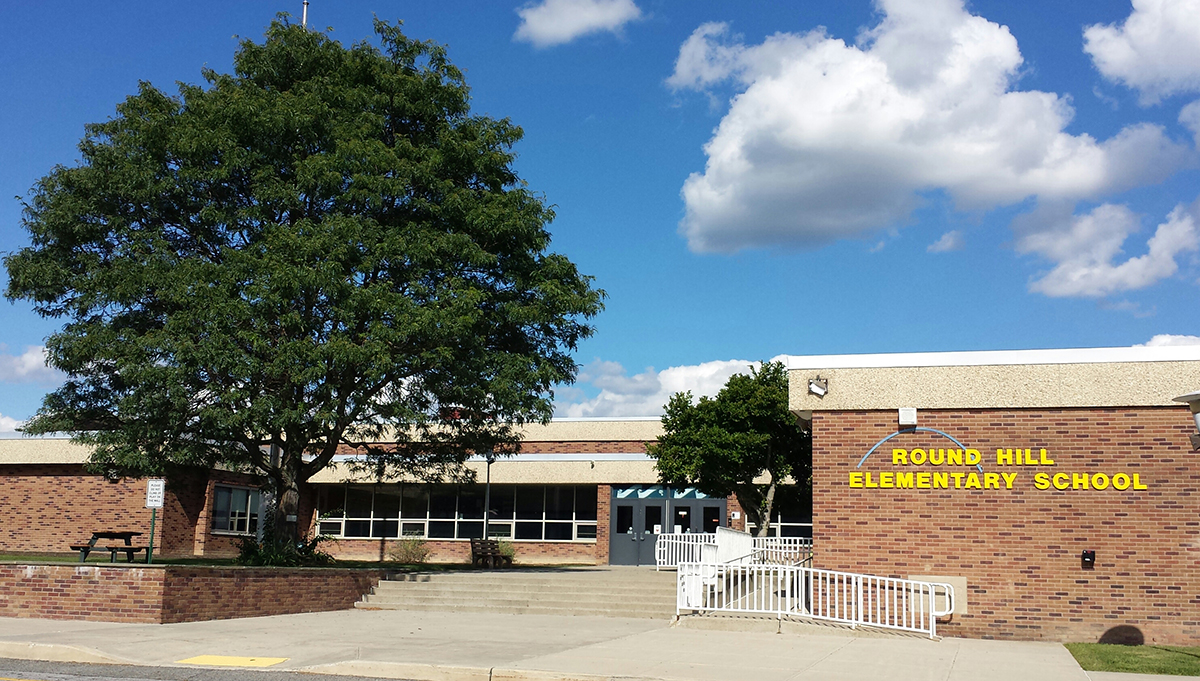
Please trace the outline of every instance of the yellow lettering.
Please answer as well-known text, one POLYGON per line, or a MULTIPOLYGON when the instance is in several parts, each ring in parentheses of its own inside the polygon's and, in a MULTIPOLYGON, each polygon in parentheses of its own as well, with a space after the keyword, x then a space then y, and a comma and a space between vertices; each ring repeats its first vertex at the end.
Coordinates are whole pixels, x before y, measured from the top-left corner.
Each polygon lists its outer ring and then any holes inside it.
POLYGON ((850 472, 849 475, 849 486, 853 488, 863 488, 863 472, 850 472))
POLYGON ((966 465, 978 465, 981 461, 981 455, 979 451, 974 449, 966 449, 966 465))
POLYGON ((1112 478, 1112 484, 1115 489, 1120 490, 1125 490, 1129 488, 1131 481, 1128 475, 1123 473, 1117 473, 1112 478))
POLYGON ((1046 490, 1050 488, 1050 477, 1048 473, 1038 473, 1034 474, 1034 485, 1036 489, 1042 490, 1046 490))
POLYGON ((1055 464, 1054 460, 1047 457, 1047 450, 1044 448, 1040 450, 1040 465, 1053 465, 1055 464))
POLYGON ((927 459, 926 451, 922 449, 914 449, 910 451, 910 460, 913 465, 921 465, 925 463, 927 459))
POLYGON ((864 487, 869 488, 878 488, 878 484, 872 482, 871 473, 867 471, 864 475, 864 487))
POLYGON ((927 472, 921 472, 916 474, 916 487, 922 489, 929 489, 931 486, 931 474, 927 472))
POLYGON ((999 474, 989 472, 984 474, 983 479, 984 488, 989 489, 1000 489, 1000 478, 999 474))
POLYGON ((1056 489, 1065 490, 1069 488, 1070 484, 1068 474, 1064 473, 1058 473, 1053 476, 1053 485, 1056 489))
POLYGON ((893 473, 889 472, 881 472, 879 475, 879 488, 893 488, 894 479, 893 477, 893 473))
POLYGON ((929 464, 939 466, 945 464, 945 449, 939 449, 933 450, 931 449, 929 453, 929 464))
POLYGON ((1110 483, 1110 480, 1108 475, 1101 473, 1097 473, 1092 476, 1091 484, 1093 488, 1099 490, 1107 489, 1110 483))
POLYGON ((1133 490, 1145 490, 1149 488, 1147 486, 1140 483, 1140 474, 1132 474, 1133 490))
POLYGON ((967 474, 966 482, 964 487, 968 489, 981 489, 980 481, 978 475, 974 473, 967 474))
POLYGON ((1072 479, 1072 489, 1089 489, 1089 476, 1085 473, 1082 474, 1072 473, 1071 477, 1072 479))
POLYGON ((895 472, 895 484, 896 488, 906 488, 910 489, 914 487, 914 476, 913 472, 895 472))
POLYGON ((961 488, 961 484, 964 474, 959 472, 949 474, 954 480, 954 487, 957 489, 961 488))
POLYGON ((997 448, 997 465, 1013 465, 1013 454, 1011 449, 1001 449, 997 448))
POLYGON ((932 488, 937 489, 939 488, 944 489, 948 489, 949 474, 945 473, 932 473, 932 488))
POLYGON ((963 449, 951 449, 945 451, 947 452, 946 461, 947 465, 963 465, 963 449))
POLYGON ((908 465, 907 457, 908 453, 906 449, 901 449, 897 448, 892 450, 892 461, 893 465, 908 465))

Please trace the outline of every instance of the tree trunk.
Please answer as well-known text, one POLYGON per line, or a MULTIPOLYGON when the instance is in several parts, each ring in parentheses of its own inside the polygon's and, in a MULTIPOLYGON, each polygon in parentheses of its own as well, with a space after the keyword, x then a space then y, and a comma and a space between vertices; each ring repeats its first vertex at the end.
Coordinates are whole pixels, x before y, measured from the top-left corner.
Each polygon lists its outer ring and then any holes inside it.
POLYGON ((281 458, 277 486, 274 525, 276 542, 295 544, 300 540, 298 532, 300 468, 303 463, 299 453, 293 453, 285 449, 281 458))
POLYGON ((773 475, 762 506, 762 512, 763 520, 756 535, 758 537, 764 537, 768 536, 772 516, 774 501, 777 489, 777 484, 773 475))

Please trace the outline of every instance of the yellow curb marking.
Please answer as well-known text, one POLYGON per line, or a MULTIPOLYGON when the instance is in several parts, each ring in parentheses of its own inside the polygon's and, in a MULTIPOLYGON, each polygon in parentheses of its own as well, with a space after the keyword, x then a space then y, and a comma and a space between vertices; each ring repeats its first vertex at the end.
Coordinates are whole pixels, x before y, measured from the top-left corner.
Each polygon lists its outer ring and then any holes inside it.
POLYGON ((218 666, 259 667, 269 667, 286 661, 290 658, 262 657, 246 657, 211 655, 200 655, 175 662, 179 664, 218 666))

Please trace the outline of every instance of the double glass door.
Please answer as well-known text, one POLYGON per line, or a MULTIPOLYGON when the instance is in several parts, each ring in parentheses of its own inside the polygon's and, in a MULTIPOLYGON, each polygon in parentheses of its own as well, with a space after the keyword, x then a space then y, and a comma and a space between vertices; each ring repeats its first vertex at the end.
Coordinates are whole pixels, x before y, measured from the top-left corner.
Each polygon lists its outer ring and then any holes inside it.
POLYGON ((613 503, 614 525, 613 539, 610 545, 610 563, 622 565, 655 565, 655 543, 658 535, 664 533, 664 522, 666 506, 666 499, 638 499, 615 499, 613 503))

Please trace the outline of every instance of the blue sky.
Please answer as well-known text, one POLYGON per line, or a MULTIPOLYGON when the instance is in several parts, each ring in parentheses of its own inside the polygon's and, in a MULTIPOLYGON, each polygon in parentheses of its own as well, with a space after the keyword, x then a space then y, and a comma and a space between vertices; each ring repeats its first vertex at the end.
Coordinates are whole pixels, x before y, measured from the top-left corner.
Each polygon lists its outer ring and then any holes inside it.
MULTIPOLYGON (((313 0, 309 22, 347 43, 371 38, 371 18, 404 19, 407 34, 444 43, 471 85, 475 112, 509 117, 525 129, 516 167, 522 177, 556 207, 553 248, 573 259, 609 296, 595 335, 579 349, 580 382, 558 391, 558 413, 575 416, 655 414, 673 390, 713 391, 746 362, 779 355, 1112 346, 1199 339, 1200 155, 1200 0, 1073 3, 925 0, 771 2, 686 0, 540 0, 528 3, 313 0)), ((199 82, 202 66, 228 71, 238 36, 257 39, 277 11, 300 15, 301 2, 236 1, 195 3, 19 3, 6 8, 0 36, 0 251, 26 245, 18 199, 55 164, 74 164, 84 124, 106 119, 142 79, 171 90, 175 81, 199 82)), ((60 378, 40 365, 40 346, 57 325, 34 315, 26 304, 0 303, 0 430, 30 416, 60 378)))

